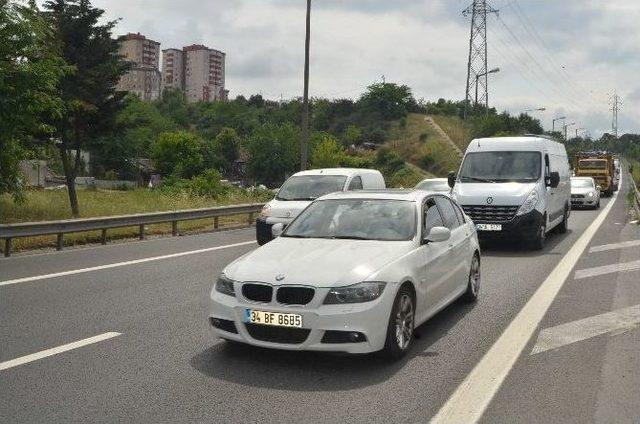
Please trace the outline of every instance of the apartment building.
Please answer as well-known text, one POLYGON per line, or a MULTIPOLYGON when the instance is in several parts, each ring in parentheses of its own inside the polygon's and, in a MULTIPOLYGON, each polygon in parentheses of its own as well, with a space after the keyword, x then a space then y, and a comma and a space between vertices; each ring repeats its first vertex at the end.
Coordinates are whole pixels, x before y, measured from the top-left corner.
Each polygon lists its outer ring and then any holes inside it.
POLYGON ((121 37, 120 54, 132 65, 130 69, 126 74, 122 76, 117 86, 118 90, 136 93, 143 101, 150 101, 158 99, 160 95, 161 81, 161 75, 159 69, 160 43, 149 39, 139 33, 130 33, 121 37))
POLYGON ((202 45, 193 44, 182 48, 182 50, 174 49, 163 50, 163 63, 162 74, 163 88, 178 88, 184 91, 188 102, 193 103, 201 101, 208 102, 227 99, 228 92, 225 88, 225 53, 202 45))

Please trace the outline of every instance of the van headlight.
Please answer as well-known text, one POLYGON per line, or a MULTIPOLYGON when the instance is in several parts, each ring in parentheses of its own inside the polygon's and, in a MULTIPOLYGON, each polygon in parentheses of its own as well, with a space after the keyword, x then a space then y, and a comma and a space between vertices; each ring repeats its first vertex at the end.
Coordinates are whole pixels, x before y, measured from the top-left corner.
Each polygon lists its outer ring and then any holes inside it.
POLYGON ((374 300, 380 297, 386 285, 386 282, 363 282, 348 286, 332 288, 327 295, 324 301, 324 304, 335 304, 358 303, 366 302, 374 300))
POLYGON ((235 297, 234 281, 230 279, 223 274, 222 273, 216 282, 215 287, 216 291, 223 294, 235 297))
POLYGON ((523 203, 517 211, 517 215, 523 215, 528 213, 534 210, 539 200, 537 189, 533 189, 529 194, 523 203))
POLYGON ((270 211, 271 207, 269 203, 268 203, 264 205, 260 212, 259 216, 263 217, 267 217, 270 216, 270 211))

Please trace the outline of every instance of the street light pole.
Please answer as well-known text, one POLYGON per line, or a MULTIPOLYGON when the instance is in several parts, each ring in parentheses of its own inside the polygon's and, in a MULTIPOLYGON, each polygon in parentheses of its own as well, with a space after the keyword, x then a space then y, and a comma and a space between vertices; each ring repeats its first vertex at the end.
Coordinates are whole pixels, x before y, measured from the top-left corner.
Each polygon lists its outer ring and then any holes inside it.
POLYGON ((552 120, 552 132, 555 132, 555 123, 556 121, 565 120, 566 118, 564 115, 563 117, 559 117, 552 120))
POLYGON ((478 82, 480 78, 486 75, 499 72, 501 68, 494 68, 486 72, 478 74, 475 77, 475 97, 474 106, 477 106, 478 102, 478 82))
POLYGON ((546 111, 546 108, 544 107, 540 107, 538 108, 531 109, 527 109, 523 112, 526 114, 529 112, 534 112, 541 111, 539 112, 546 111))
POLYGON ((309 84, 309 61, 310 39, 310 22, 311 0, 307 0, 306 21, 305 50, 304 77, 303 107, 302 128, 301 153, 301 162, 300 164, 301 170, 306 170, 308 162, 308 149, 309 127, 309 102, 308 98, 309 84))

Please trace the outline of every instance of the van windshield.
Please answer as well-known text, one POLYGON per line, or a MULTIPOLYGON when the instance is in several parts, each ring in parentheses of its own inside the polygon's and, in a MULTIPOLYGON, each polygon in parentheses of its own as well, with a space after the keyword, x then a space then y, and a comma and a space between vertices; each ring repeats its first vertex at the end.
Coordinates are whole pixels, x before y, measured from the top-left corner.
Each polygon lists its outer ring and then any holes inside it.
POLYGON ((467 154, 461 167, 459 180, 462 182, 486 182, 490 183, 501 182, 525 182, 536 181, 540 178, 541 170, 541 152, 519 151, 494 151, 492 152, 476 152, 467 154))
POLYGON ((347 177, 340 175, 302 175, 291 177, 285 182, 276 195, 277 200, 291 201, 298 200, 313 200, 323 195, 333 192, 343 190, 347 177))

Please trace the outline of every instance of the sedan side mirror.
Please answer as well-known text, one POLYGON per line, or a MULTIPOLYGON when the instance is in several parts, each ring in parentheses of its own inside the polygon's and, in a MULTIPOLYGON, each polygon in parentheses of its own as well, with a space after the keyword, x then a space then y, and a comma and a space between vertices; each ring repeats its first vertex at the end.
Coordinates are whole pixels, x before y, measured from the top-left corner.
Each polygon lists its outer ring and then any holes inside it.
POLYGON ((549 178, 549 184, 548 184, 551 188, 555 188, 558 187, 560 180, 560 178, 559 173, 554 171, 555 172, 551 172, 549 178))
POLYGON ((283 232, 285 228, 285 225, 282 223, 275 223, 271 228, 272 236, 275 238, 279 237, 283 232))
POLYGON ((438 226, 432 228, 427 235, 424 240, 425 243, 436 242, 442 242, 448 240, 451 236, 451 230, 445 227, 438 226))
POLYGON ((448 185, 451 189, 452 188, 454 187, 456 178, 456 174, 452 171, 448 173, 447 182, 448 180, 448 185))
POLYGON ((599 185, 597 185, 596 188, 597 191, 601 191, 602 189, 603 188, 599 185))

